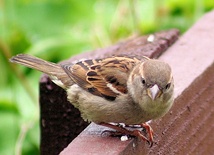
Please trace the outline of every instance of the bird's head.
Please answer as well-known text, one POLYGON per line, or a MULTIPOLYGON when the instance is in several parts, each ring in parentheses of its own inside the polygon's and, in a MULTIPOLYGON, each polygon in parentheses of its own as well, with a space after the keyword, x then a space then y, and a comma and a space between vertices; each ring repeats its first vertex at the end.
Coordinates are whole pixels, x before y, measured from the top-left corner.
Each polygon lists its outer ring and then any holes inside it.
POLYGON ((170 66, 166 63, 162 61, 158 60, 151 59, 146 61, 139 64, 139 65, 134 68, 130 75, 128 83, 128 87, 133 98, 135 102, 139 102, 140 100, 144 102, 152 102, 158 100, 165 100, 170 97, 172 96, 173 88, 173 81, 172 72, 170 66))

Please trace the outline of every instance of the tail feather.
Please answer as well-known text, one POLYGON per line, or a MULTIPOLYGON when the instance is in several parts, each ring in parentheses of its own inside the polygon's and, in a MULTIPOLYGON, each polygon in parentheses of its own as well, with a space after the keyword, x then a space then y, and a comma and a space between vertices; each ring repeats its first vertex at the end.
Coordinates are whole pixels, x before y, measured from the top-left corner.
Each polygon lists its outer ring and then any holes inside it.
POLYGON ((16 56, 15 56, 10 59, 11 62, 21 64, 30 68, 32 68, 40 71, 50 75, 56 75, 56 73, 58 74, 64 70, 57 64, 43 60, 39 58, 29 55, 25 54, 20 54, 16 56))
POLYGON ((24 54, 18 54, 10 59, 10 62, 20 64, 28 67, 31 68, 38 70, 49 75, 53 82, 54 82, 58 85, 62 87, 64 87, 72 84, 73 82, 68 76, 59 64, 54 63, 46 61, 36 57, 30 55, 24 54), (64 86, 60 84, 58 83, 63 83, 64 85, 64 86), (56 81, 59 80, 58 82, 56 81))

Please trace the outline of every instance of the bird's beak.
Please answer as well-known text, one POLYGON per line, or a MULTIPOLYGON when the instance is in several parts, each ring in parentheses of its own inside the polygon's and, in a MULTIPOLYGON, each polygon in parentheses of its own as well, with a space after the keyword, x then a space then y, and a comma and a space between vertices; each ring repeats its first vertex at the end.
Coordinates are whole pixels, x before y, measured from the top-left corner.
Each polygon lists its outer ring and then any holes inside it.
POLYGON ((159 97, 161 96, 162 92, 156 84, 152 87, 147 89, 147 93, 149 97, 153 100, 154 100, 159 97))

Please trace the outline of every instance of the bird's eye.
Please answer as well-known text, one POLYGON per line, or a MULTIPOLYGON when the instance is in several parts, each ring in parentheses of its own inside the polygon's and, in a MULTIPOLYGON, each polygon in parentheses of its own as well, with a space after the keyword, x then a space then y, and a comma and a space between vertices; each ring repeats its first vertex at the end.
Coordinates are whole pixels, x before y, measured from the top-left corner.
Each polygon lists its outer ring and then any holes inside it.
POLYGON ((171 83, 168 83, 165 87, 165 89, 169 89, 171 85, 171 83))
POLYGON ((144 78, 142 78, 142 84, 145 84, 146 82, 144 78))

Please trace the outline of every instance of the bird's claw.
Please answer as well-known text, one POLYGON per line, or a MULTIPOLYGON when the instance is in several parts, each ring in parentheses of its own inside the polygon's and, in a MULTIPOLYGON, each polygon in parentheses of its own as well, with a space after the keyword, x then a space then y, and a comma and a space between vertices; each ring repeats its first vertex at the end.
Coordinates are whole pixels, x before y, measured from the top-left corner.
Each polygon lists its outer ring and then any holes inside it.
POLYGON ((150 148, 152 147, 154 142, 152 141, 147 140, 147 142, 150 148))
POLYGON ((114 125, 106 123, 102 123, 99 125, 101 125, 117 130, 115 131, 107 130, 103 131, 103 133, 101 134, 108 132, 111 134, 109 135, 116 137, 120 136, 125 135, 133 136, 141 138, 142 140, 147 142, 151 148, 153 145, 153 131, 151 127, 147 124, 146 123, 142 124, 141 123, 141 127, 144 129, 141 131, 137 129, 135 130, 129 130, 119 125, 118 127, 118 125, 114 125), (148 138, 141 132, 145 132, 147 133, 149 138, 148 138))
POLYGON ((106 133, 108 133, 110 136, 115 137, 119 137, 124 135, 122 132, 109 130, 106 130, 102 132, 102 136, 103 135, 106 133))

